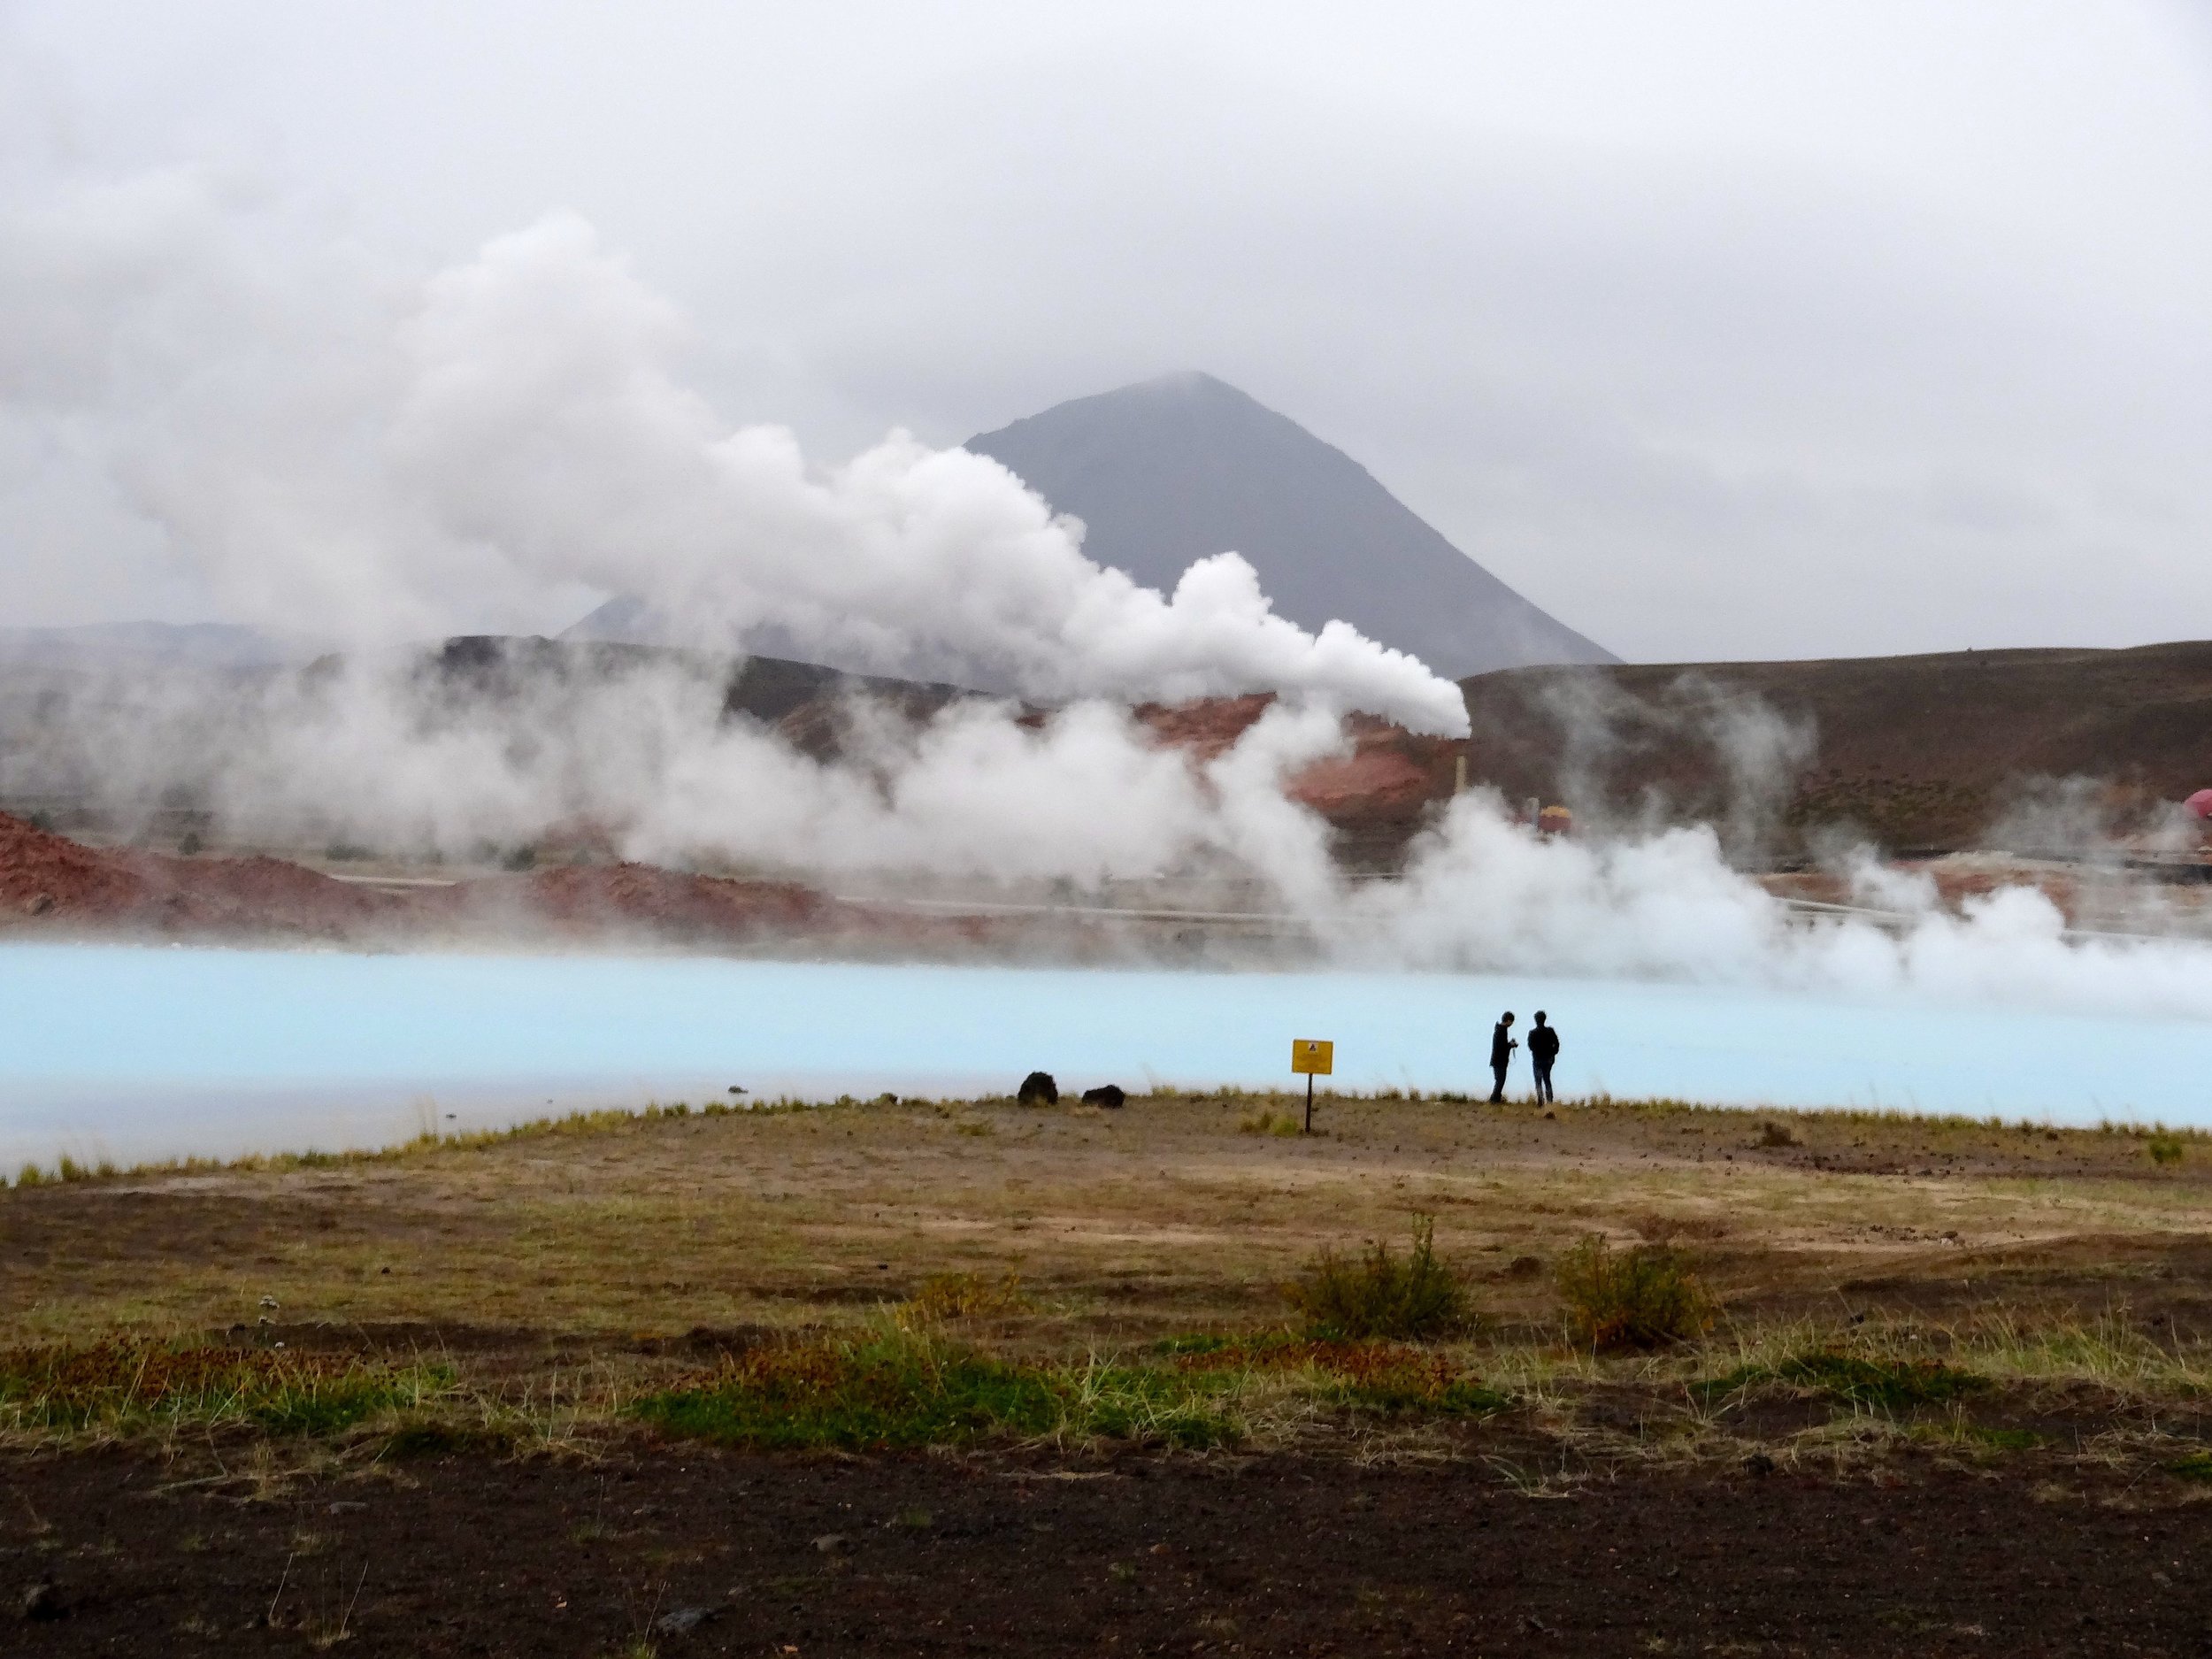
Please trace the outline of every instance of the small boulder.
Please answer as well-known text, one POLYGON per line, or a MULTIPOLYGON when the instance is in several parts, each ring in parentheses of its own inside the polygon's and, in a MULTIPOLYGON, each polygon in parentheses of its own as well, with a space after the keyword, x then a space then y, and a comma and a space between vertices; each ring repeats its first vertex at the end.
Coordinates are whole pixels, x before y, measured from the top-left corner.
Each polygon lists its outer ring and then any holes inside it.
POLYGON ((65 1609, 60 1595, 50 1578, 29 1587, 18 1600, 18 1611, 23 1619, 33 1622, 46 1622, 62 1617, 65 1609))
POLYGON ((1117 1110, 1125 1105, 1125 1094, 1118 1085, 1107 1084, 1085 1090, 1081 1097, 1083 1104, 1117 1110))
POLYGON ((1024 1106, 1057 1104, 1059 1097, 1056 1083, 1049 1073, 1041 1071, 1033 1071, 1023 1079, 1017 1094, 1018 1102, 1024 1106))
POLYGON ((724 1609, 709 1606, 680 1607, 662 1615, 654 1622, 654 1631, 659 1634, 672 1636, 689 1635, 701 1625, 719 1617, 724 1609))

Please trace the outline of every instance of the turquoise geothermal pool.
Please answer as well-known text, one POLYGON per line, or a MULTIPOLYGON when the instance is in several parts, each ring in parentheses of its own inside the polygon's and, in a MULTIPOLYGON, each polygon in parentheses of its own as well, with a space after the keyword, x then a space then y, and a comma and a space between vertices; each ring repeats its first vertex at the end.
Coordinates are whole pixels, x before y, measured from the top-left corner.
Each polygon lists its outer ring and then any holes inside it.
POLYGON ((2212 1125, 2212 1022, 1827 997, 1732 987, 1388 972, 1237 973, 846 964, 679 956, 388 955, 91 946, 0 947, 0 1162, 144 1158, 377 1146, 434 1126, 472 1127, 580 1107, 718 1096, 734 1084, 752 1097, 1005 1093, 1033 1067, 1052 1071, 1062 1085, 1289 1085, 1288 1045, 1294 1036, 1334 1040, 1340 1087, 1487 1091, 1487 1033, 1499 1010, 1547 1009, 1564 1035, 1557 1090, 1804 1108, 1868 1106, 2089 1123, 2106 1118, 2212 1125))

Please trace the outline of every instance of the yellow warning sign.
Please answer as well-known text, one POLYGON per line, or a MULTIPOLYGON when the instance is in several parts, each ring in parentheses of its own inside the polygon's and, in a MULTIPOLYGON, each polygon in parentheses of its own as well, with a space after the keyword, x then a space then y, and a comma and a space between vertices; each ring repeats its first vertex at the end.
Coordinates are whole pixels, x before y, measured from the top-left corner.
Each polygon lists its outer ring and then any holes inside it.
POLYGON ((1293 1074, 1317 1075, 1333 1075, 1333 1042, 1329 1041, 1310 1040, 1294 1040, 1292 1067, 1293 1074))

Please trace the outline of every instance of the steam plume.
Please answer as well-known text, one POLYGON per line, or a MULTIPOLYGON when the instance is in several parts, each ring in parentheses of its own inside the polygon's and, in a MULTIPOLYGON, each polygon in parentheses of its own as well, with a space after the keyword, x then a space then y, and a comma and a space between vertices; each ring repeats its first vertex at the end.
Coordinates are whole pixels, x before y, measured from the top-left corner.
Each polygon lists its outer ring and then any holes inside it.
POLYGON ((17 192, 4 230, 25 253, 0 279, 0 336, 4 424, 73 437, 107 487, 137 505, 234 617, 362 643, 471 631, 525 632, 560 626, 612 594, 639 595, 696 644, 728 649, 766 624, 808 652, 884 672, 1000 686, 1034 700, 1178 698, 1262 690, 1302 695, 1444 734, 1467 729, 1457 690, 1412 658, 1332 622, 1315 635, 1275 615, 1248 563, 1227 549, 1193 565, 1166 595, 1084 557, 1081 530, 988 457, 930 448, 899 432, 841 466, 810 466, 792 432, 771 426, 728 429, 676 373, 683 320, 573 215, 555 215, 416 285, 372 282, 333 258, 242 245, 235 218, 184 178, 90 193, 53 188, 37 211, 17 192), (89 313, 110 349, 53 321, 89 313))

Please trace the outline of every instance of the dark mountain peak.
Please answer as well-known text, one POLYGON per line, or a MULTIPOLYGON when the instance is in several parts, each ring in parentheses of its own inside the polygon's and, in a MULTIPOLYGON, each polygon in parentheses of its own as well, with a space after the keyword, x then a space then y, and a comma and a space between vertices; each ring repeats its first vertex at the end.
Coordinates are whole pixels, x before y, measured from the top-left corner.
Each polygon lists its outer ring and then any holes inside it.
POLYGON ((1182 371, 1063 403, 971 440, 966 447, 1000 460, 1058 509, 1086 523, 1086 552, 1148 586, 1170 591, 1191 562, 1223 551, 1238 551, 1254 565, 1279 613, 1311 631, 1339 618, 1382 643, 1408 650, 1448 676, 1540 664, 1613 662, 1612 655, 1544 613, 1484 570, 1394 498, 1356 461, 1226 382, 1200 371, 1182 371))

